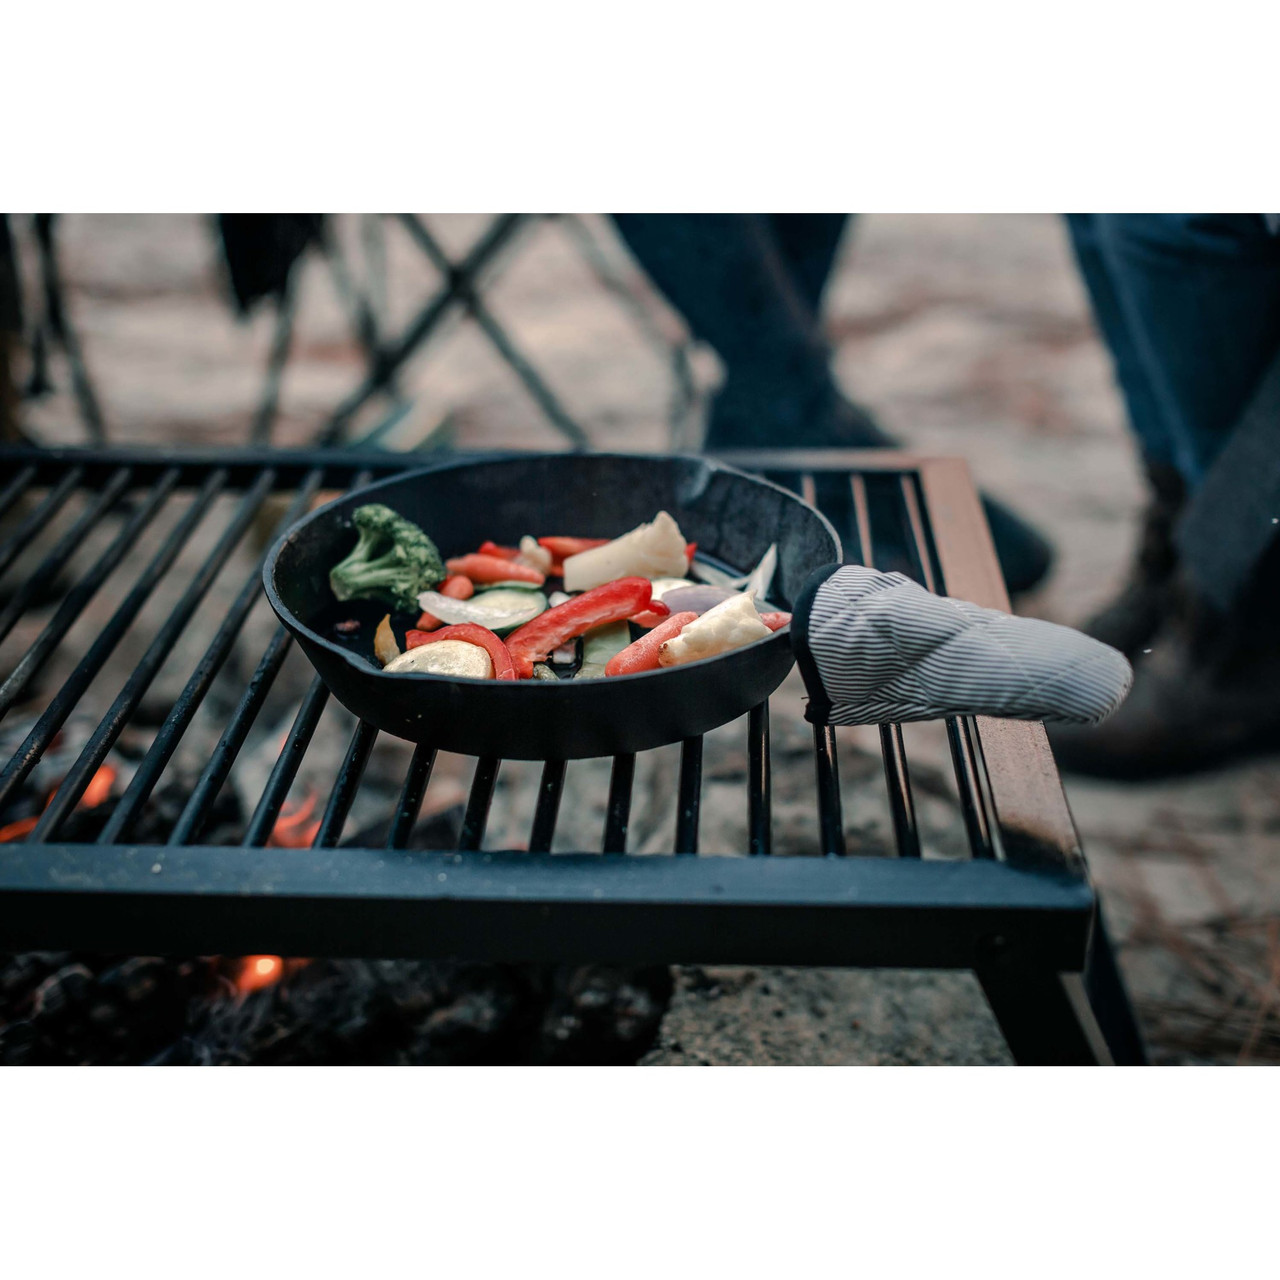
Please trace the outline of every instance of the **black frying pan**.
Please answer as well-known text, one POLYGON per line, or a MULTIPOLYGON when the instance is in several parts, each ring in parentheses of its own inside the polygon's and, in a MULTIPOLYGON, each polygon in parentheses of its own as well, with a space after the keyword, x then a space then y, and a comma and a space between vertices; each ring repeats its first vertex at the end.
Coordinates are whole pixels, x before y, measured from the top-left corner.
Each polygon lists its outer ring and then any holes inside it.
POLYGON ((749 572, 773 542, 780 558, 769 600, 787 609, 812 570, 842 558, 838 538, 824 517, 787 490, 703 458, 588 454, 524 455, 449 464, 374 484, 318 509, 294 525, 272 548, 263 570, 267 597, 338 701, 371 725, 401 738, 468 755, 526 759, 570 759, 636 752, 702 734, 747 712, 778 687, 793 663, 788 630, 709 660, 628 676, 562 682, 472 680, 421 674, 384 674, 372 656, 373 627, 388 607, 371 601, 336 604, 328 583, 328 572, 355 544, 351 513, 366 502, 382 502, 424 528, 446 558, 475 550, 484 539, 514 545, 523 534, 616 537, 666 509, 705 555, 735 572, 749 572), (349 642, 332 629, 336 620, 359 617, 360 631, 349 642))

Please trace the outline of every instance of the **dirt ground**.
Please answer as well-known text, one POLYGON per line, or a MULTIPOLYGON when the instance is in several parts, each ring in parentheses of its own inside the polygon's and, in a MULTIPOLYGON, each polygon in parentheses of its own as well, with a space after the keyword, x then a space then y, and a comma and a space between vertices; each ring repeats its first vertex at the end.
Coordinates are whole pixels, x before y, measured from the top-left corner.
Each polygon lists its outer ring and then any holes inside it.
MULTIPOLYGON (((1121 407, 1058 221, 1050 216, 869 215, 846 241, 826 309, 840 379, 900 439, 925 452, 965 455, 982 485, 1034 516, 1058 546, 1057 570, 1024 610, 1062 622, 1079 620, 1116 588, 1128 564, 1142 492, 1121 407)), ((1280 1060, 1280 782, 1274 761, 1260 761, 1189 781, 1131 787, 1068 779, 1068 793, 1152 1050, 1159 1062, 1259 1062, 1280 1060)), ((241 444, 246 440, 271 339, 272 317, 264 311, 240 323, 227 304, 209 223, 195 216, 82 216, 66 217, 60 229, 70 304, 114 442, 241 444)), ((591 216, 579 224, 540 222, 525 235, 485 293, 494 313, 596 445, 648 450, 697 443, 697 412, 672 426, 672 340, 680 341, 682 326, 645 287, 606 221, 591 216), (605 268, 628 280, 641 298, 640 318, 602 283, 579 242, 585 227, 605 268)), ((651 1063, 998 1062, 1008 1058, 975 982, 965 975, 683 969, 651 1063)), ((560 447, 561 439, 475 324, 454 320, 411 363, 403 381, 408 408, 385 442, 407 448, 428 435, 460 445, 560 447)), ((302 273, 297 331, 274 442, 300 444, 359 378, 363 361, 328 271, 316 261, 302 273)), ((399 329, 440 284, 437 275, 398 227, 387 230, 385 324, 399 329)), ((46 443, 84 440, 63 366, 54 361, 56 393, 28 407, 27 424, 46 443)), ((453 215, 429 220, 451 252, 462 252, 487 220, 453 215)), ((945 741, 925 725, 907 740, 913 766, 945 767, 945 741)), ((370 244, 356 218, 343 218, 337 228, 354 273, 362 274, 370 244)), ((694 349, 689 364, 700 397, 719 377, 714 355, 694 349)), ((375 406, 360 427, 374 426, 387 408, 375 406)))

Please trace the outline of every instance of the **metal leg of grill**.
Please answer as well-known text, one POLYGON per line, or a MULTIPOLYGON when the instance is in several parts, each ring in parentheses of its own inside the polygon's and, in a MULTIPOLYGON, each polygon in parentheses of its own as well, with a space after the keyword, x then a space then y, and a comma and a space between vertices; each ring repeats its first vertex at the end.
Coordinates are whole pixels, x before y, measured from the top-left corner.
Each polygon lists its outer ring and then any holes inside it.
POLYGON ((1148 1059, 1105 929, 1098 919, 1085 973, 1059 974, 1034 963, 1012 950, 995 950, 979 964, 976 973, 1016 1062, 1020 1065, 1145 1065, 1148 1059))
POLYGON ((1116 960, 1114 949, 1100 908, 1096 922, 1084 984, 1091 1006, 1117 1065, 1146 1065, 1149 1061, 1144 1039, 1116 960))
POLYGON ((1078 1000, 1072 997, 1062 975, 1044 968, 1017 963, 1008 956, 977 968, 977 976, 1015 1061, 1020 1065, 1043 1066, 1105 1065, 1111 1059, 1095 1030, 1093 1035, 1082 1018, 1078 1000))

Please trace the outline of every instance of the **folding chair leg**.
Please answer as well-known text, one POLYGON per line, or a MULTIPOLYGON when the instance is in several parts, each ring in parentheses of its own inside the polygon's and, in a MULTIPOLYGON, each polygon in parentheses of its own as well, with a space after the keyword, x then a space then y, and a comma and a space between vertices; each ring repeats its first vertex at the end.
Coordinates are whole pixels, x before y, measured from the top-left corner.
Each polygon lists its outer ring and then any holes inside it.
POLYGON ((295 272, 299 269, 296 263, 287 280, 278 302, 276 321, 261 399, 250 430, 250 443, 256 446, 269 445, 275 419, 277 415, 284 371, 290 355, 294 330, 295 272))

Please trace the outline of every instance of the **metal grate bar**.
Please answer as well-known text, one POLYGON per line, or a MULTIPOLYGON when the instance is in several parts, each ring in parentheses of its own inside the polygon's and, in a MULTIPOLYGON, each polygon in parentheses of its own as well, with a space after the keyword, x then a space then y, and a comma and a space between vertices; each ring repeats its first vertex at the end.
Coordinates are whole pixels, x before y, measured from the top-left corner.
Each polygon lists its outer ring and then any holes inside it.
POLYGON ((678 800, 675 852, 679 854, 696 854, 698 850, 703 751, 703 738, 699 736, 686 739, 682 742, 678 800))
POLYGON ((78 486, 84 475, 83 467, 75 466, 68 470, 59 482, 17 528, 10 537, 0 544, 0 576, 5 572, 36 535, 59 510, 78 486))
POLYGON ((622 754, 614 757, 606 815, 602 851, 607 854, 625 853, 631 806, 635 764, 635 754, 622 754))
POLYGON ((282 665, 292 643, 292 637, 284 628, 280 628, 266 649, 237 706, 167 841, 170 846, 191 843, 200 835, 213 805, 282 665))
POLYGON ((558 815, 567 764, 561 760, 547 760, 544 765, 529 845, 529 852, 546 853, 550 851, 558 815))
POLYGON ((311 740, 329 695, 326 685, 316 676, 305 695, 246 831, 244 844, 253 847, 263 847, 274 829, 277 818, 311 740))
POLYGON ((436 750, 419 744, 413 754, 389 830, 386 845, 387 849, 404 849, 417 818, 434 765, 436 757, 436 750))
POLYGON ((769 732, 769 705, 767 701, 750 710, 748 721, 748 852, 753 855, 769 855, 772 851, 771 774, 769 732))
MULTIPOLYGON (((948 741, 962 814, 973 857, 993 857, 992 847, 978 779, 978 765, 973 739, 967 726, 962 726, 954 716, 946 719, 948 741)), ((937 592, 940 586, 926 532, 915 477, 904 475, 899 480, 910 532, 914 564, 927 590, 937 592)))
MULTIPOLYGON (((70 674, 0 776, 0 805, 8 800, 36 763, 74 708, 90 683, 136 618, 141 607, 177 557, 196 526, 225 484, 226 472, 221 469, 212 473, 184 518, 146 568, 122 604, 103 629, 85 657, 70 674)), ((0 689, 0 716, 17 696, 19 671, 0 689)))
MULTIPOLYGON (((908 763, 900 724, 881 724, 879 728, 887 792, 898 854, 904 857, 921 857, 921 849, 908 763)), ((863 565, 874 567, 874 544, 871 531, 870 510, 864 476, 850 475, 851 496, 853 500, 856 529, 863 565)))
MULTIPOLYGON (((212 641, 155 737, 147 754, 99 837, 98 844, 113 844, 129 832, 158 781, 236 641, 250 612, 261 596, 261 569, 266 557, 265 552, 258 560, 212 641)), ((321 483, 321 472, 312 472, 286 513, 278 523, 275 532, 288 527, 306 508, 321 483)))
POLYGON ((976 801, 981 794, 980 781, 976 771, 977 756, 971 718, 962 719, 954 717, 947 720, 948 740, 962 800, 962 813, 973 856, 977 858, 994 858, 995 854, 989 829, 985 806, 976 801), (966 796, 974 796, 974 804, 963 802, 966 796))
POLYGON ((96 594, 144 529, 161 509, 178 483, 180 472, 175 467, 163 475, 146 502, 135 512, 108 547, 63 601, 52 618, 0 688, 0 718, 14 704, 28 683, 38 672, 76 621, 87 604, 96 594))
POLYGON ((35 465, 27 464, 0 493, 0 517, 7 513, 10 508, 30 486, 37 473, 35 465))
POLYGON ((317 848, 329 848, 337 845, 378 734, 378 730, 362 720, 353 734, 313 844, 317 848))
POLYGON ((459 839, 459 850, 473 851, 479 849, 486 827, 501 760, 495 757, 480 757, 477 762, 468 803, 459 839))
POLYGON ((270 491, 275 475, 268 469, 246 493, 236 513, 124 685, 45 810, 30 838, 33 843, 48 841, 75 806, 153 680, 223 567, 231 556, 270 491))
POLYGON ((36 569, 26 577, 0 613, 0 642, 5 638, 26 609, 38 590, 53 583, 57 574, 80 547, 89 531, 96 526, 129 485, 132 473, 130 468, 122 467, 114 472, 110 480, 93 501, 81 514, 36 569))
POLYGON ((819 815, 822 847, 824 854, 845 856, 847 851, 844 838, 842 808, 839 783, 835 733, 832 726, 815 724, 813 728, 819 815))
MULTIPOLYGON (((843 856, 847 853, 844 837, 842 805, 834 729, 828 725, 814 725, 815 764, 822 849, 825 854, 843 856)), ((804 500, 812 506, 817 506, 816 482, 813 474, 805 472, 800 477, 800 493, 804 500)))
POLYGON ((898 853, 900 857, 921 857, 921 848, 901 726, 896 724, 881 724, 879 728, 888 794, 898 853))

